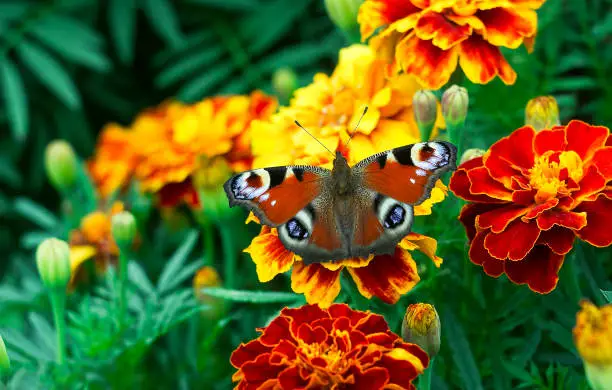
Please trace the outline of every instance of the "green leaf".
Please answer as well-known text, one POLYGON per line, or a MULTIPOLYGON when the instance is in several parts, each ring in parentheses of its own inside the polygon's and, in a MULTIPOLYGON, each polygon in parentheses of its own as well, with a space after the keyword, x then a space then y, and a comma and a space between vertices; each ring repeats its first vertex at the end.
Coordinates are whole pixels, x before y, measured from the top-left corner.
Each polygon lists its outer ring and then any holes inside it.
POLYGON ((473 355, 469 344, 466 338, 464 329, 454 315, 449 309, 443 309, 442 314, 443 332, 445 336, 445 343, 449 345, 454 363, 463 382, 464 388, 472 390, 478 390, 483 389, 480 375, 473 355))
POLYGON ((173 278, 180 272, 187 260, 190 253, 193 249, 198 239, 198 231, 192 230, 187 235, 187 236, 181 245, 175 252, 162 271, 157 284, 157 288, 160 293, 167 290, 172 283, 173 278))
POLYGON ((81 104, 80 96, 77 89, 69 75, 64 69, 61 64, 57 61, 44 49, 30 42, 22 41, 17 47, 17 52, 24 63, 37 78, 67 106, 71 108, 79 108, 81 104))
POLYGON ((599 87, 597 82, 593 78, 586 76, 576 76, 574 77, 568 77, 556 80, 552 82, 550 87, 552 91, 577 91, 582 90, 595 89, 599 87))
POLYGON ((232 66, 226 65, 219 66, 209 72, 206 72, 186 83, 184 87, 179 90, 177 94, 179 100, 186 102, 192 102, 202 98, 214 87, 229 77, 233 70, 232 66))
POLYGON ((29 199, 21 197, 15 199, 13 206, 14 211, 40 227, 49 231, 53 230, 59 225, 59 221, 53 213, 29 199))
POLYGON ((288 67, 297 68, 306 66, 315 62, 324 56, 328 55, 328 52, 320 44, 312 43, 305 43, 303 44, 299 44, 277 52, 266 57, 259 65, 259 69, 263 72, 268 72, 270 73, 281 67, 288 67))
POLYGON ((143 269, 138 262, 129 262, 128 267, 128 277, 129 281, 141 291, 148 295, 155 295, 155 289, 153 285, 143 269))
POLYGON ((34 331, 37 340, 40 340, 41 343, 45 348, 49 354, 53 354, 56 350, 55 331, 51 326, 47 320, 39 314, 33 312, 29 314, 29 319, 34 331))
POLYGON ((609 291, 601 290, 601 292, 608 303, 612 302, 612 291, 609 291))
POLYGON ((101 50, 104 42, 102 37, 88 26, 70 18, 62 17, 53 15, 44 19, 39 22, 34 24, 30 30, 33 35, 48 47, 69 61, 85 66, 97 71, 104 72, 110 70, 112 66, 110 61, 101 50))
POLYGON ((8 159, 7 157, 0 154, 0 183, 3 183, 10 187, 17 189, 22 186, 22 177, 18 169, 13 162, 8 159))
POLYGON ((186 0, 190 3, 217 8, 221 8, 229 10, 244 11, 250 11, 262 6, 258 0, 186 0))
POLYGON ((516 363, 502 360, 502 364, 505 369, 514 377, 520 380, 526 384, 532 384, 532 377, 528 371, 522 366, 516 363))
POLYGON ((48 238, 54 237, 50 232, 38 231, 34 231, 32 232, 28 232, 23 235, 20 240, 20 243, 23 248, 29 250, 35 249, 41 242, 48 238))
POLYGON ((185 78, 199 69, 201 73, 207 73, 209 69, 201 69, 217 60, 223 55, 223 47, 219 46, 212 46, 212 47, 197 51, 191 54, 180 58, 176 63, 165 68, 155 79, 155 83, 158 87, 163 88, 167 87, 185 78))
POLYGON ((110 0, 108 7, 108 18, 109 28, 119 59, 125 64, 130 64, 133 60, 134 56, 135 36, 135 32, 137 16, 137 8, 134 0, 110 0))
POLYGON ((178 47, 182 45, 184 41, 182 33, 180 30, 178 18, 172 3, 167 0, 144 0, 143 9, 149 20, 151 26, 157 33, 164 40, 170 45, 174 47, 178 47))
POLYGON ((2 87, 9 121, 14 138, 20 143, 26 138, 28 130, 28 106, 27 99, 23 82, 18 70, 9 58, 2 58, 0 61, 0 80, 2 87))
POLYGON ((297 294, 282 292, 235 290, 214 287, 216 288, 205 288, 201 290, 202 293, 208 295, 236 302, 265 304, 270 303, 281 303, 294 302, 297 300, 302 299, 302 296, 297 294))

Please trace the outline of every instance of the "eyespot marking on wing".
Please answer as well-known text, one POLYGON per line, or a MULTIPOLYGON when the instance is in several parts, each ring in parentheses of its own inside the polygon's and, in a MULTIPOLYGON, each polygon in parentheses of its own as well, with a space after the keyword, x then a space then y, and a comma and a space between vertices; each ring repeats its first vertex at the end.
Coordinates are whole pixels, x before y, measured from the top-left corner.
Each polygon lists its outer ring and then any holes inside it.
POLYGON ((423 142, 414 145, 411 149, 410 153, 413 164, 419 168, 426 170, 432 170, 449 164, 451 153, 444 144, 437 142, 423 142))
POLYGON ((270 187, 271 180, 270 175, 266 169, 258 169, 253 171, 247 172, 236 176, 232 181, 230 186, 232 193, 236 199, 245 200, 252 200, 264 194, 270 187))

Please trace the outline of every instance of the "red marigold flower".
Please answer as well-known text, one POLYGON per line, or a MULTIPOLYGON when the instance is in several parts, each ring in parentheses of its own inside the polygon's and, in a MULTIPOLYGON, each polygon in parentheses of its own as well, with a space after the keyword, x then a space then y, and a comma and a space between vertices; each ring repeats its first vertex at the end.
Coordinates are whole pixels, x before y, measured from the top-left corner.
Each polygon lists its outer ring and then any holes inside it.
POLYGON ((401 69, 415 75, 428 89, 437 89, 444 85, 459 64, 468 78, 475 83, 487 83, 498 75, 505 84, 514 84, 516 75, 501 53, 499 47, 515 49, 524 44, 530 51, 537 31, 537 10, 546 0, 514 0, 502 1, 480 0, 366 0, 360 8, 358 17, 362 39, 366 40, 382 27, 381 32, 370 39, 369 43, 389 64, 391 73, 401 69))
POLYGON ((459 217, 465 228, 470 242, 469 256, 472 262, 481 266, 488 275, 497 277, 504 273, 515 283, 528 285, 534 292, 547 293, 555 288, 564 257, 571 249, 576 236, 594 246, 603 247, 612 245, 612 231, 608 225, 612 217, 612 140, 609 129, 574 120, 566 126, 557 126, 537 132, 530 125, 520 128, 491 146, 484 156, 469 160, 459 166, 450 181, 450 189, 458 196, 470 202, 463 209, 459 217))
POLYGON ((391 332, 384 318, 377 314, 352 310, 345 304, 334 304, 326 311, 313 304, 294 309, 285 308, 267 327, 258 329, 261 334, 258 338, 240 346, 234 351, 230 359, 231 364, 238 369, 233 378, 238 390, 263 389, 326 389, 331 388, 376 390, 381 389, 416 389, 412 382, 430 364, 427 354, 415 344, 406 343, 398 336, 391 332))

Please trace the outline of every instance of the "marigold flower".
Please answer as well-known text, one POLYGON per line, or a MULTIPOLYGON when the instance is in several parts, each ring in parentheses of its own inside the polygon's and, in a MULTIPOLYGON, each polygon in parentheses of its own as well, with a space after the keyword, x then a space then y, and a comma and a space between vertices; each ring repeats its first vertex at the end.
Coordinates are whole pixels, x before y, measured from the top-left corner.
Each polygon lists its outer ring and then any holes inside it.
POLYGON ((250 127, 252 119, 267 119, 276 109, 276 100, 260 92, 255 92, 248 96, 239 95, 209 98, 191 105, 170 101, 141 113, 127 129, 111 124, 103 131, 95 156, 89 164, 89 169, 103 197, 126 185, 132 177, 138 180, 140 190, 157 194, 162 206, 173 206, 183 201, 192 206, 199 206, 200 202, 198 194, 193 184, 193 174, 198 170, 200 157, 223 157, 234 171, 239 171, 251 168, 252 158, 250 147, 250 127))
MULTIPOLYGON (((296 91, 289 107, 284 107, 268 121, 256 121, 252 125, 254 168, 290 164, 308 164, 331 168, 333 156, 292 122, 296 119, 331 150, 341 150, 351 165, 378 152, 420 141, 418 128, 414 120, 412 104, 414 93, 421 88, 412 77, 404 75, 392 80, 385 79, 382 63, 366 45, 354 45, 340 51, 340 60, 332 75, 317 74, 312 84, 296 91), (346 140, 353 132, 366 104, 369 108, 356 133, 345 149, 346 140)), ((439 266, 443 260, 435 255, 437 244, 433 238, 414 233, 407 236, 398 246, 394 255, 371 256, 367 259, 353 258, 334 263, 321 263, 304 265, 300 258, 285 248, 278 237, 276 230, 265 226, 245 251, 252 255, 260 282, 266 282, 291 269, 292 288, 295 292, 305 294, 308 303, 317 303, 323 307, 329 306, 340 292, 340 273, 346 268, 364 297, 376 296, 388 303, 394 303, 420 280, 410 251, 418 249, 426 254, 439 266)), ((446 194, 446 187, 439 180, 428 200, 415 207, 415 215, 429 215, 433 204, 442 201, 446 194)), ((440 115, 438 125, 443 122, 440 115)))
POLYGON ((540 96, 530 100, 526 106, 525 113, 525 124, 534 127, 537 131, 555 126, 560 125, 559 112, 557 101, 553 96, 540 96))
POLYGON ((412 382, 429 364, 428 355, 416 345, 403 342, 396 334, 392 333, 383 317, 374 313, 351 310, 346 304, 335 304, 325 311, 314 304, 294 309, 285 308, 266 328, 257 329, 261 334, 258 338, 240 346, 233 352, 229 362, 239 370, 233 376, 233 382, 238 382, 237 389, 248 389, 271 388, 289 390, 300 388, 306 389, 337 388, 349 389, 364 388, 374 390, 391 388, 400 389, 416 389, 412 382))
POLYGON ((595 390, 605 390, 609 389, 612 382, 612 305, 608 304, 600 308, 585 300, 580 303, 582 309, 577 315, 576 325, 573 330, 574 342, 580 355, 584 361, 585 371, 592 388, 595 390))
POLYGON ((109 265, 116 265, 118 260, 119 249, 112 235, 112 217, 124 211, 122 202, 117 202, 107 211, 95 211, 85 216, 81 221, 80 227, 70 232, 70 260, 72 272, 69 286, 73 287, 77 282, 86 281, 90 277, 84 269, 84 263, 88 260, 93 258, 96 273, 103 273, 109 265))
POLYGON ((440 348, 441 324, 439 316, 434 306, 430 304, 420 303, 408 305, 402 324, 402 337, 405 341, 414 343, 418 345, 432 358, 438 354, 440 348))
POLYGON ((453 192, 470 203, 464 207, 459 217, 465 228, 471 244, 469 254, 471 261, 482 266, 488 275, 497 277, 504 273, 515 283, 528 285, 534 292, 547 293, 555 288, 564 257, 571 249, 576 236, 594 246, 603 247, 612 245, 612 231, 607 226, 612 217, 612 191, 610 184, 612 177, 612 140, 608 129, 573 120, 566 126, 558 126, 537 132, 530 126, 523 127, 492 145, 483 157, 474 158, 460 165, 451 178, 450 187, 453 192))
POLYGON ((468 79, 475 83, 486 84, 498 75, 505 84, 514 84, 516 75, 501 53, 499 47, 517 49, 522 43, 531 51, 537 30, 537 16, 536 11, 546 0, 525 1, 521 0, 500 1, 478 0, 452 0, 434 1, 412 0, 399 1, 393 0, 366 0, 359 10, 358 21, 361 27, 362 41, 370 38, 369 43, 379 55, 389 63, 389 72, 394 73, 400 70, 415 75, 428 89, 438 89, 444 85, 459 64, 468 79), (371 37, 379 28, 383 29, 376 35, 371 37))

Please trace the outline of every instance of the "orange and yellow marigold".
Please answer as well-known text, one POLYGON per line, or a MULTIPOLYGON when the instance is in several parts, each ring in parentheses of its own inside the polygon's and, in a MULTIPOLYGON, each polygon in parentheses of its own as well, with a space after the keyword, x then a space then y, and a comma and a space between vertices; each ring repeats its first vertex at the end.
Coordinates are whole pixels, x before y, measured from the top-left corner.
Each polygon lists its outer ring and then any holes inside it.
POLYGON ((492 0, 366 0, 360 8, 358 19, 363 40, 370 38, 369 43, 379 55, 389 63, 389 72, 394 73, 400 70, 416 76, 427 88, 438 89, 444 85, 459 64, 468 78, 474 83, 488 83, 497 75, 507 84, 513 84, 517 76, 500 52, 500 47, 515 49, 524 44, 531 51, 537 30, 537 10, 546 0, 510 0, 506 1, 492 0), (379 28, 379 33, 374 35, 379 28))

